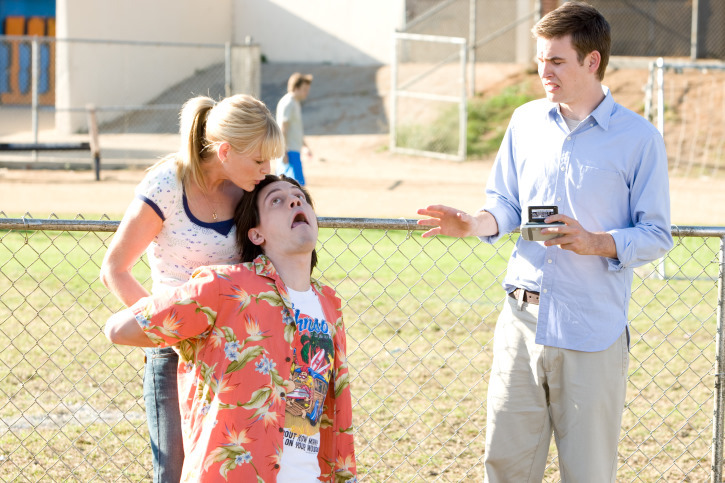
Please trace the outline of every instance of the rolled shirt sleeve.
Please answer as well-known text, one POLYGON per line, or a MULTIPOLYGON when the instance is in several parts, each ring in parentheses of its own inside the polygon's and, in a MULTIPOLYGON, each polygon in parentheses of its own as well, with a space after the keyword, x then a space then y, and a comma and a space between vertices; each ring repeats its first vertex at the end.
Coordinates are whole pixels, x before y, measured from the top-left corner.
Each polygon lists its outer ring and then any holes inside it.
POLYGON ((655 131, 643 149, 639 167, 632 179, 630 190, 630 216, 634 223, 633 227, 609 230, 615 242, 618 260, 608 259, 608 270, 620 270, 624 268, 635 268, 664 256, 673 247, 673 240, 671 235, 668 163, 663 139, 659 133, 655 131))
POLYGON ((141 299, 132 306, 132 310, 139 325, 153 343, 159 346, 171 346, 191 338, 202 337, 213 329, 216 319, 219 296, 219 284, 214 271, 206 267, 195 272, 189 282, 175 289, 141 299))

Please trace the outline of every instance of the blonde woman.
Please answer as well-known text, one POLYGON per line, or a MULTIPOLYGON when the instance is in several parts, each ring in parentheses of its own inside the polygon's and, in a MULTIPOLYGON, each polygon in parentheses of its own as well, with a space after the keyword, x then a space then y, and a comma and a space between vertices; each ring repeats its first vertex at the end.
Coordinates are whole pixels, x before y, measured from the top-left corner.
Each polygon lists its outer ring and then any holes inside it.
MULTIPOLYGON (((110 245, 101 268, 101 280, 125 305, 130 306, 150 293, 131 274, 132 268, 145 250, 151 270, 153 294, 184 284, 196 268, 206 265, 239 263, 239 251, 235 244, 234 210, 244 191, 251 191, 270 171, 270 159, 284 156, 284 138, 271 113, 261 101, 246 95, 236 95, 218 102, 203 96, 189 99, 180 112, 181 150, 166 157, 150 168, 144 180, 137 186, 134 199, 128 208, 110 245)), ((184 458, 177 386, 178 354, 171 348, 145 348, 144 394, 153 458, 154 482, 179 481, 184 458)))

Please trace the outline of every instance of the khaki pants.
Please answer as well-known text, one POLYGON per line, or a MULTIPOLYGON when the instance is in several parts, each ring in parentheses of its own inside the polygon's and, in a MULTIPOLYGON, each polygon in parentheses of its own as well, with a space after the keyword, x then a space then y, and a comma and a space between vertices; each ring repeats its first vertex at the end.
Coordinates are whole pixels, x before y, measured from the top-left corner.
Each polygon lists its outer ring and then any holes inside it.
POLYGON ((562 482, 615 482, 617 464, 617 447, 625 398, 629 358, 626 332, 606 350, 598 352, 584 352, 539 345, 534 343, 538 306, 524 303, 520 310, 515 299, 507 297, 495 328, 493 366, 488 390, 486 443, 484 459, 486 480, 492 483, 505 482, 540 482, 543 478, 552 431, 555 437, 562 482))

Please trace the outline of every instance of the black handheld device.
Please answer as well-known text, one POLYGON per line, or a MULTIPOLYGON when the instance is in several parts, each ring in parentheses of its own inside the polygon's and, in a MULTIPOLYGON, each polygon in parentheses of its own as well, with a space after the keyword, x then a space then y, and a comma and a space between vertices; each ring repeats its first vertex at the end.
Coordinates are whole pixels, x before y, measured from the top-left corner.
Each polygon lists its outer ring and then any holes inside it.
POLYGON ((554 205, 549 206, 528 206, 528 215, 529 221, 521 226, 520 230, 523 238, 528 241, 543 241, 561 236, 561 234, 554 233, 546 234, 541 233, 541 229, 560 226, 565 224, 561 222, 545 223, 544 221, 547 217, 558 213, 558 207, 554 205))

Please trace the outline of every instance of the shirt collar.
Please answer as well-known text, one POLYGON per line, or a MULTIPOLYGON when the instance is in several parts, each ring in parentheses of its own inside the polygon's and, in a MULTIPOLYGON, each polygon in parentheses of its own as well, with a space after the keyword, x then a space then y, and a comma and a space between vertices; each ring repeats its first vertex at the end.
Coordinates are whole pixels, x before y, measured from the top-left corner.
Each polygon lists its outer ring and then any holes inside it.
MULTIPOLYGON (((610 91, 607 86, 602 86, 602 90, 605 96, 598 106, 594 109, 587 118, 592 117, 603 130, 608 130, 609 122, 613 113, 615 104, 610 91)), ((553 120, 556 118, 557 114, 561 116, 558 103, 550 103, 549 114, 553 120)))
POLYGON ((254 259, 253 264, 255 272, 257 275, 278 280, 279 276, 276 271, 270 259, 265 256, 266 255, 261 254, 254 259))
MULTIPOLYGON (((258 255, 252 263, 256 274, 274 280, 276 284, 286 288, 270 259, 263 254, 258 255)), ((320 293, 322 292, 321 285, 317 279, 311 277, 310 280, 311 286, 320 293)))

